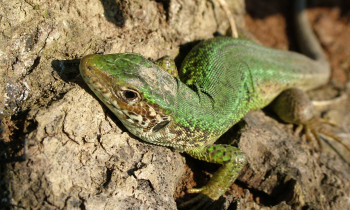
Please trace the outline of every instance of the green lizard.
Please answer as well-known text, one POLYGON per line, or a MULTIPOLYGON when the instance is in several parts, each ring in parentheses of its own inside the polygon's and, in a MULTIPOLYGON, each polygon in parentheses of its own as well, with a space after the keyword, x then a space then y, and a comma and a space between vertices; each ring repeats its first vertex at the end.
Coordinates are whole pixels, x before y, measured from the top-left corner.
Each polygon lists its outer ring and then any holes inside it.
POLYGON ((164 60, 156 64, 138 54, 130 53, 103 55, 88 55, 81 60, 80 71, 84 80, 101 101, 115 114, 130 132, 145 141, 155 144, 170 147, 198 159, 222 165, 213 176, 207 185, 201 188, 188 190, 192 193, 199 193, 215 201, 228 190, 239 174, 246 162, 245 155, 236 147, 229 145, 213 144, 219 137, 244 117, 248 111, 264 108, 274 100, 272 107, 281 118, 287 122, 305 125, 311 133, 317 136, 317 132, 308 126, 312 122, 318 120, 313 115, 306 96, 303 91, 315 88, 327 83, 330 75, 330 67, 322 51, 307 22, 303 10, 305 1, 298 1, 296 20, 300 28, 299 32, 304 48, 303 50, 309 57, 297 53, 268 48, 246 40, 223 37, 212 38, 201 43, 191 50, 183 62, 179 72, 179 77, 172 61, 164 60))

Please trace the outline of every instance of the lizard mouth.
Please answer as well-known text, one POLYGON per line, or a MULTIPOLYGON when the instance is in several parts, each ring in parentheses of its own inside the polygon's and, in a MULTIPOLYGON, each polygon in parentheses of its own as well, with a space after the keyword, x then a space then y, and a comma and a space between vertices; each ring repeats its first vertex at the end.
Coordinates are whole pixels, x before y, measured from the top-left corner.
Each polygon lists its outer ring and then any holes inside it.
POLYGON ((83 79, 90 88, 97 96, 99 98, 108 106, 114 106, 113 110, 114 109, 119 109, 119 107, 117 103, 116 104, 117 99, 113 94, 109 86, 110 82, 107 75, 101 70, 95 64, 98 60, 99 55, 87 55, 81 59, 80 66, 79 64, 80 73, 83 79))
POLYGON ((84 57, 81 60, 79 67, 81 76, 91 89, 95 90, 99 92, 107 99, 111 99, 112 95, 111 90, 109 90, 108 85, 110 83, 108 75, 101 70, 96 66, 96 64, 100 55, 88 55, 84 57))

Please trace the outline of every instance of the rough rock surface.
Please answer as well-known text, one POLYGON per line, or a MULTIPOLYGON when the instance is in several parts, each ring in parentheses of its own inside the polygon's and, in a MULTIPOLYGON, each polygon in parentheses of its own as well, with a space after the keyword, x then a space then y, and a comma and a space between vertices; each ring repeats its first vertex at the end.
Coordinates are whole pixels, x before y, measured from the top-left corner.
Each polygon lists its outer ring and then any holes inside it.
MULTIPOLYGON (((217 32, 224 34, 228 28, 228 20, 217 1, 153 0, 60 1, 48 0, 0 1, 0 115, 1 119, 0 168, 1 206, 6 208, 79 209, 176 209, 176 201, 186 200, 184 188, 206 182, 208 175, 201 173, 202 163, 187 159, 190 167, 186 167, 184 156, 167 148, 147 144, 130 135, 116 118, 97 99, 83 82, 78 71, 79 58, 90 53, 136 52, 154 60, 167 54, 180 60, 195 41, 210 38, 217 32)), ((350 206, 350 166, 324 144, 324 152, 320 153, 309 143, 292 134, 292 126, 281 123, 267 110, 250 113, 246 118, 222 139, 231 140, 232 136, 239 137, 241 149, 247 154, 249 163, 230 192, 225 195, 225 208, 235 207, 241 209, 253 208, 262 209, 342 209, 350 206)), ((349 98, 333 104, 322 110, 323 116, 340 123, 335 131, 348 145, 350 129, 349 98)), ((244 4, 241 0, 228 2, 238 24, 243 25, 244 4)), ((331 34, 321 32, 323 43, 336 49, 331 34)), ((333 95, 334 89, 317 91, 315 95, 333 95)), ((349 67, 344 60, 337 66, 345 69, 349 67)), ((346 160, 350 160, 341 147, 337 147, 346 160)), ((324 18, 318 25, 329 24, 330 19, 324 18)), ((264 19, 260 16, 258 22, 264 19)))

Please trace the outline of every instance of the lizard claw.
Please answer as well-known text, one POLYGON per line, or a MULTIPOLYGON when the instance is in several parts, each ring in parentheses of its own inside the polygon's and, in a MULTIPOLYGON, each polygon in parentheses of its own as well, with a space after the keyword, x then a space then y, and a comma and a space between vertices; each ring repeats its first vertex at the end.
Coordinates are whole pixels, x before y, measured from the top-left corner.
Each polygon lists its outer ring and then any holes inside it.
POLYGON ((193 194, 196 193, 201 193, 210 197, 212 197, 209 195, 211 195, 209 190, 208 187, 204 186, 200 188, 192 188, 187 190, 187 193, 193 194))
POLYGON ((299 135, 302 130, 307 140, 311 142, 316 141, 318 145, 320 151, 322 151, 321 139, 320 136, 325 136, 330 138, 336 141, 342 145, 347 150, 350 152, 350 147, 342 142, 341 138, 329 131, 330 130, 325 129, 324 124, 335 126, 337 125, 337 123, 321 118, 315 117, 310 120, 306 122, 299 125, 296 129, 295 134, 299 135))

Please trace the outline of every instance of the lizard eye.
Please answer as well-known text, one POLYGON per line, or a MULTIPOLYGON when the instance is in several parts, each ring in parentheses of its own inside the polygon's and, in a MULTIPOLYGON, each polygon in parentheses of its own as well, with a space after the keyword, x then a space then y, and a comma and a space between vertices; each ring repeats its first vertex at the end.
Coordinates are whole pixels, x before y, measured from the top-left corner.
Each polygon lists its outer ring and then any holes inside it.
POLYGON ((129 90, 123 90, 122 93, 122 97, 128 102, 134 101, 140 98, 140 97, 139 93, 133 90, 127 89, 129 90))

